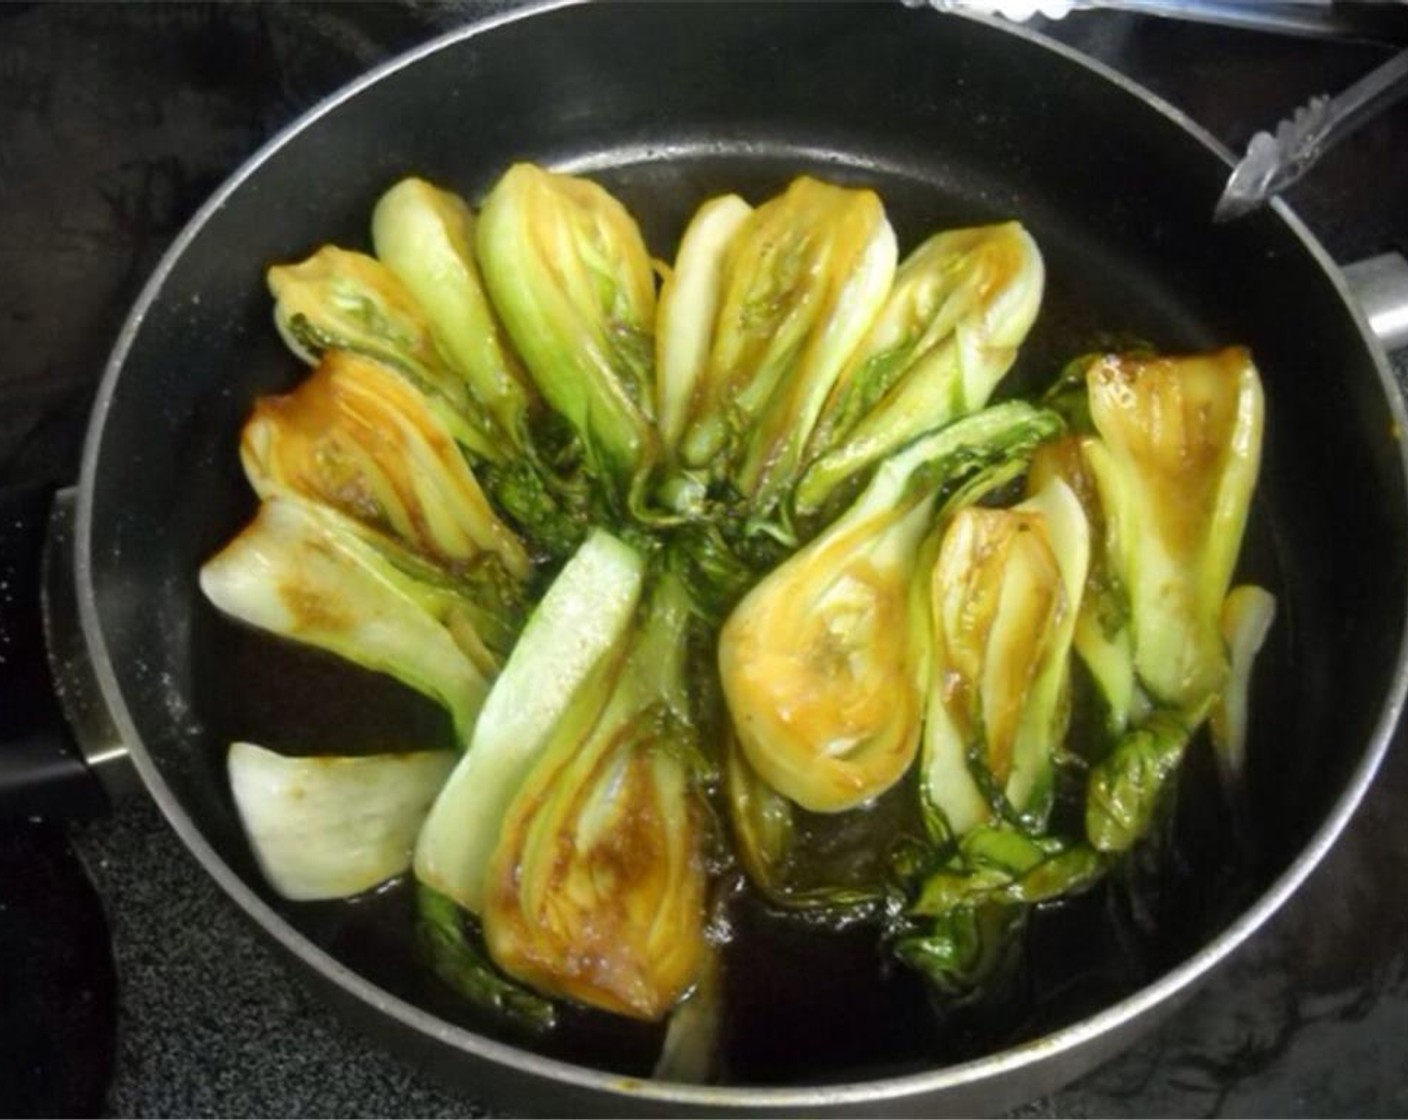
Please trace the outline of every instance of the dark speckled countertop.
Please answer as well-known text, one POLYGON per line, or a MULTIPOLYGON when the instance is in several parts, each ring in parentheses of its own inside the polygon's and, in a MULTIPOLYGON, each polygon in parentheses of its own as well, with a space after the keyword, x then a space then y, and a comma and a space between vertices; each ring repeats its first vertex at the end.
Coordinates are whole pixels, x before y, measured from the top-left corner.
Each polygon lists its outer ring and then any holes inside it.
MULTIPOLYGON (((275 129, 367 67, 479 13, 484 5, 408 4, 0 5, 0 318, 6 342, 0 364, 0 482, 71 479, 91 391, 127 308, 166 244, 218 182, 275 129)), ((473 1097, 452 1093, 349 1029, 281 967, 143 798, 69 829, 0 823, 0 935, 27 867, 46 889, 71 844, 86 865, 106 916, 117 975, 115 1052, 99 1026, 57 1049, 91 1070, 112 1070, 87 1097, 7 1082, 23 1030, 46 1031, 44 1015, 24 1028, 0 1014, 0 1113, 98 1110, 113 1115, 457 1115, 483 1112, 473 1097)), ((1161 1030, 1081 1082, 1021 1110, 1027 1115, 1375 1115, 1408 1113, 1408 764, 1400 744, 1343 840, 1292 903, 1161 1030)), ((1055 27, 1060 37, 1146 82, 1234 146, 1312 94, 1342 88, 1384 56, 1378 47, 1325 44, 1094 14, 1055 27)), ((1342 262, 1408 242, 1408 104, 1346 143, 1290 200, 1342 262)), ((98 910, 72 906, 52 911, 48 941, 71 948, 102 940, 98 910)), ((105 965, 75 983, 92 1015, 58 1013, 69 1025, 104 1022, 105 965)), ((42 888, 24 894, 34 914, 42 888)))

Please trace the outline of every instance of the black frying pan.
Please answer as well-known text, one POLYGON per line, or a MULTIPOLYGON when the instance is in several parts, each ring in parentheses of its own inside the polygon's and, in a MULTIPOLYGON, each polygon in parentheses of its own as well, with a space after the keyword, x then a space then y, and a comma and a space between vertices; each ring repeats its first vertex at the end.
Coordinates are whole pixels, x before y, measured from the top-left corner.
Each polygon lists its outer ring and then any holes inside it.
MULTIPOLYGON (((1126 1043, 1275 910, 1313 866, 1348 817, 1383 751, 1403 698, 1405 467, 1397 432, 1403 416, 1380 356, 1347 302, 1339 273, 1284 210, 1218 229, 1208 219, 1228 164, 1196 128, 1119 80, 1044 42, 984 24, 888 6, 713 6, 553 9, 468 29, 379 71, 284 133, 233 178, 180 236, 132 314, 99 394, 84 469, 76 528, 78 609, 102 695, 152 794, 209 872, 328 995, 395 1044, 519 1108, 969 1111, 1019 1100, 1077 1074, 1126 1043), (1108 340, 1144 339, 1170 351, 1239 342, 1252 346, 1267 384, 1269 442, 1247 564, 1282 597, 1276 642, 1262 671, 1251 754, 1255 810, 1244 854, 1230 856, 1215 814, 1188 809, 1185 885, 1174 875, 1166 917, 1129 968, 1042 1003, 1045 1012, 971 1046, 949 1037, 918 1048, 906 1037, 865 1049, 866 1028, 905 1004, 852 1005, 804 1040, 823 1061, 791 1087, 691 1089, 630 1081, 650 1040, 582 1027, 566 1062, 509 1045, 434 989, 400 937, 395 891, 362 908, 279 905, 254 869, 223 780, 224 744, 237 735, 312 751, 358 749, 397 735, 427 742, 445 734, 437 713, 331 662, 261 641, 218 620, 196 592, 196 568, 253 510, 234 455, 237 432, 255 395, 288 388, 301 374, 271 330, 262 269, 330 241, 361 246, 372 202, 396 177, 413 171, 476 197, 516 157, 595 174, 641 218, 649 244, 667 257, 686 217, 705 196, 730 188, 758 200, 802 170, 880 190, 904 247, 932 228, 1019 216, 1048 259, 1048 303, 1014 376, 1015 390, 1038 386, 1063 359, 1108 340)), ((1035 957, 1066 958, 1080 939, 1056 919, 1035 957)), ((799 958, 797 991, 817 984, 799 958)), ((755 1082, 768 1071, 735 1060, 755 1082)))

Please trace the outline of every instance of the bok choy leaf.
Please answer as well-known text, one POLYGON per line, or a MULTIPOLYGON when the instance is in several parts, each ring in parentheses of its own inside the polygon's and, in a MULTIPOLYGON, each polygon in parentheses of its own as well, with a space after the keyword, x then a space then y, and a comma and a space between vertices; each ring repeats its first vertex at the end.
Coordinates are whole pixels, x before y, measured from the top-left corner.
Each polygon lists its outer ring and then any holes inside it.
POLYGON ((685 588, 669 573, 657 578, 621 659, 603 662, 581 686, 507 810, 487 872, 483 900, 484 935, 493 960, 510 975, 538 990, 627 1016, 650 1020, 662 1018, 695 985, 708 954, 705 932, 708 880, 705 857, 708 814, 696 782, 708 771, 685 674, 692 609, 685 588))
POLYGON ((477 256, 491 300, 540 394, 580 435, 589 472, 606 484, 621 510, 638 494, 659 452, 654 420, 653 335, 656 301, 651 261, 635 221, 617 200, 595 183, 519 163, 504 174, 487 197, 480 212, 476 235, 477 256))
POLYGON ((847 190, 804 176, 747 216, 730 239, 723 257, 718 311, 708 360, 696 381, 678 450, 680 466, 710 484, 728 482, 755 519, 767 518, 795 483, 810 432, 842 367, 875 316, 890 286, 897 253, 895 238, 879 198, 869 190, 847 190))
POLYGON ((475 217, 461 198, 415 177, 398 182, 379 199, 372 218, 372 236, 377 258, 395 274, 420 305, 451 365, 463 377, 472 400, 493 420, 509 454, 534 456, 529 417, 538 399, 492 311, 474 255, 475 217))
POLYGON ((1062 432, 1060 418, 1016 401, 988 409, 917 441, 883 464, 868 487, 846 513, 752 589, 728 618, 719 638, 719 669, 723 689, 744 756, 762 779, 796 804, 816 812, 835 812, 855 807, 879 795, 896 782, 913 761, 920 741, 927 660, 927 629, 910 596, 918 554, 935 508, 977 483, 989 484, 1019 475, 1036 446, 1062 432))
POLYGON ((464 569, 486 554, 493 555, 513 578, 525 582, 533 573, 525 547, 494 511, 451 435, 414 387, 381 364, 348 351, 327 351, 312 375, 287 395, 259 398, 241 436, 241 455, 247 478, 261 498, 291 495, 330 506, 372 528, 392 536, 427 559, 451 570, 464 569))
POLYGON ((1037 314, 1044 288, 1044 265, 1035 243, 1018 222, 941 233, 927 240, 900 265, 887 300, 855 353, 850 357, 832 389, 807 449, 811 464, 796 491, 796 513, 807 517, 820 511, 840 485, 925 431, 936 429, 984 406, 1013 361, 1037 314))
POLYGON ((575 698, 603 662, 617 657, 629 631, 644 580, 644 561, 632 548, 597 529, 562 570, 532 614, 489 698, 468 748, 431 810, 415 847, 416 878, 476 915, 482 912, 486 869, 511 801, 575 698))
POLYGON ((457 734, 467 740, 504 655, 516 636, 523 608, 519 588, 493 557, 454 580, 390 542, 370 539, 360 526, 332 510, 276 496, 264 502, 252 523, 200 570, 200 589, 219 610, 245 623, 288 639, 321 648, 373 671, 386 673, 443 705, 452 716, 457 734))
POLYGON ((328 245, 303 262, 269 268, 266 282, 275 300, 274 321, 289 348, 306 363, 314 366, 326 351, 336 349, 356 352, 396 370, 426 397, 427 404, 456 439, 480 461, 501 461, 509 450, 487 415, 477 408, 462 377, 450 366, 423 309, 393 272, 373 257, 328 245))
POLYGON ((248 742, 235 742, 230 748, 226 765, 236 808, 261 871, 279 894, 296 901, 342 898, 363 892, 409 869, 414 839, 432 801, 454 765, 454 751, 428 751, 348 757, 291 757, 248 742))

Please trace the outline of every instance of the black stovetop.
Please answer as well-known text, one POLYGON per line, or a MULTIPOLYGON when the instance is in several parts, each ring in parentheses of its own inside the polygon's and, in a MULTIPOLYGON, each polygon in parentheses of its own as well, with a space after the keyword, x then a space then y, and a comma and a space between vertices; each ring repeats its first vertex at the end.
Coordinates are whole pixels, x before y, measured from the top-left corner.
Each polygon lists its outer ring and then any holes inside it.
MULTIPOLYGON (((365 68, 483 11, 486 5, 411 2, 382 4, 0 5, 0 482, 73 479, 90 395, 128 306, 164 248, 209 192, 270 133, 365 68)), ((480 1111, 474 1099, 450 1092, 354 1033, 280 967, 144 799, 83 824, 0 823, 0 1113, 449 1115, 480 1111)), ((1074 1086, 1022 1110, 1033 1115, 1408 1114, 1408 812, 1408 752, 1397 746, 1348 833, 1294 901, 1160 1031, 1074 1086)), ((1047 29, 1154 88, 1233 147, 1313 94, 1343 88, 1384 56, 1383 48, 1298 40, 1095 13, 1047 29)), ((1289 198, 1339 261, 1408 246, 1408 103, 1349 141, 1289 198)))

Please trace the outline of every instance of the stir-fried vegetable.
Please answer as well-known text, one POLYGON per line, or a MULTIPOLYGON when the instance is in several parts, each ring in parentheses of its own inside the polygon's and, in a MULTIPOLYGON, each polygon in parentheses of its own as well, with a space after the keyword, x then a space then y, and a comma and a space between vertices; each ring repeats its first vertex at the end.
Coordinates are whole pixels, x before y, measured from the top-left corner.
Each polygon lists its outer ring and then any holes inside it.
POLYGON ((916 618, 911 591, 917 555, 936 501, 942 502, 976 480, 1019 473, 1037 445, 1061 432, 1057 416, 1013 402, 985 411, 914 443, 882 466, 868 488, 843 516, 754 588, 727 620, 719 639, 719 673, 744 755, 762 778, 795 803, 821 813, 854 808, 890 788, 910 766, 920 742, 927 654, 923 619, 916 618))
POLYGON ((378 202, 372 217, 372 235, 377 256, 401 281, 422 308, 452 366, 463 377, 473 400, 494 422, 507 450, 520 456, 534 453, 528 422, 536 397, 490 308, 474 256, 474 216, 462 199, 417 178, 408 178, 387 191, 378 202))
POLYGON ((1231 348, 1213 354, 1174 358, 1143 354, 1099 356, 1077 369, 1086 386, 1090 423, 1096 434, 1081 445, 1105 518, 1108 571, 1128 602, 1129 648, 1136 709, 1130 728, 1089 776, 1087 835, 1096 848, 1124 852, 1146 834, 1195 729, 1206 719, 1228 687, 1232 669, 1222 621, 1259 466, 1264 404, 1259 376, 1246 350, 1231 348))
POLYGON ((429 560, 460 570, 491 553, 512 577, 525 581, 532 573, 526 549, 493 510, 458 447, 420 394, 386 367, 348 351, 328 351, 313 374, 289 395, 260 398, 242 435, 241 454, 248 481, 262 498, 292 495, 325 504, 397 538, 429 560))
POLYGON ((491 554, 455 580, 387 541, 368 539, 357 525, 333 511, 288 498, 274 497, 264 502, 252 523, 200 570, 200 589, 218 609, 252 626, 295 641, 323 648, 370 670, 387 673, 442 704, 450 713, 459 736, 467 739, 499 667, 518 630, 522 607, 518 586, 491 554))
POLYGON ((346 350, 365 355, 396 370, 425 395, 427 407, 432 409, 455 438, 480 460, 497 461, 508 452, 487 418, 476 409, 463 378, 448 365, 427 317, 410 292, 389 269, 372 257, 327 245, 302 263, 270 267, 266 280, 275 302, 275 323, 289 348, 311 366, 328 350, 346 350))
POLYGON ((1221 629, 1229 654, 1229 676, 1225 687, 1211 713, 1210 726, 1222 779, 1229 790, 1238 791, 1245 771, 1246 742, 1250 720, 1250 690, 1253 665, 1275 619, 1276 599, 1264 589, 1250 584, 1232 589, 1224 602, 1221 620, 1221 629))
POLYGON ((656 339, 657 414, 661 440, 671 458, 683 432, 693 397, 708 364, 716 320, 724 292, 724 267, 732 241, 754 210, 737 195, 726 195, 703 204, 684 233, 673 270, 662 287, 658 309, 656 339))
POLYGON ((713 482, 726 481, 740 494, 755 517, 768 515, 794 484, 809 434, 839 373, 883 302, 894 272, 897 245, 878 196, 867 190, 847 190, 802 176, 783 193, 749 214, 732 236, 723 256, 718 313, 708 360, 696 381, 678 450, 681 465, 713 482))
POLYGON ((291 393, 258 401, 240 444, 247 477, 264 504, 253 522, 200 570, 205 596, 231 617, 394 677, 446 707, 464 751, 347 758, 288 758, 244 742, 230 749, 230 782, 257 861, 273 887, 291 899, 341 898, 413 869, 418 947, 427 966, 469 1002, 531 1033, 553 1028, 559 999, 651 1023, 670 1016, 655 1076, 700 1082, 716 1075, 729 1016, 722 964, 738 890, 799 929, 872 928, 888 954, 920 971, 947 1007, 992 995, 1015 966, 1033 909, 1091 888, 1166 819, 1185 753, 1207 720, 1228 789, 1241 795, 1252 666, 1275 616, 1275 598, 1257 586, 1231 588, 1259 463, 1263 420, 1260 378, 1244 349, 1178 358, 1143 352, 1086 356, 1066 366, 1041 407, 1019 400, 988 406, 1039 312, 1046 277, 1039 249, 1017 221, 934 233, 902 262, 880 198, 804 176, 755 208, 735 194, 710 198, 687 225, 672 268, 653 264, 633 216, 597 183, 517 163, 494 185, 477 216, 460 197, 413 177, 385 192, 372 218, 376 258, 330 246, 267 274, 280 333, 315 371, 291 393))
POLYGON ((292 757, 251 743, 235 742, 228 752, 228 774, 236 808, 262 872, 277 892, 292 900, 334 899, 359 894, 407 870, 415 837, 434 797, 455 763, 453 751, 428 751, 348 757, 292 757))
POLYGON ((1053 757, 1064 736, 1068 709, 1068 655, 1089 557, 1089 531, 1080 503, 1065 484, 1056 479, 1022 504, 1009 509, 970 508, 959 511, 946 529, 931 579, 930 620, 933 634, 928 711, 924 734, 923 792, 939 837, 959 837, 984 824, 1010 818, 1036 830, 1043 825, 1053 790, 1053 757))
POLYGON ((1202 718, 1227 676, 1227 659, 1220 625, 1223 601, 1229 590, 1259 466, 1263 419, 1262 389, 1247 351, 1237 348, 1186 358, 1104 356, 1086 369, 1091 419, 1100 439, 1087 445, 1086 453, 1110 528, 1112 566, 1130 600, 1134 663, 1138 679, 1156 702, 1172 706, 1196 722, 1202 718))
POLYGON ((1059 480, 1077 497, 1089 527, 1090 545, 1086 582, 1080 596, 1072 645, 1097 684, 1099 702, 1108 734, 1115 739, 1125 731, 1131 719, 1142 713, 1146 701, 1136 692, 1129 604, 1122 584, 1112 570, 1108 525, 1084 453, 1088 437, 1072 435, 1041 447, 1033 459, 1027 487, 1034 492, 1059 480))
POLYGON ((510 802, 588 679, 618 653, 633 618, 644 575, 643 560, 637 553, 603 531, 596 531, 568 563, 535 610, 489 698, 468 749, 435 804, 417 843, 414 868, 419 879, 475 914, 482 912, 485 872, 510 802))
POLYGON ((687 595, 677 581, 667 575, 658 582, 621 657, 603 661, 574 697, 508 809, 486 877, 483 916, 486 941, 496 964, 536 989, 633 1017, 656 1020, 670 1010, 694 983, 705 958, 705 811, 694 786, 701 749, 685 676, 685 632, 691 621, 687 595))
POLYGON ((965 835, 944 867, 924 878, 918 896, 902 918, 902 931, 893 943, 898 957, 923 974, 938 991, 957 1004, 978 998, 1013 965, 1018 938, 1034 905, 1076 894, 1089 888, 1106 870, 1101 856, 1082 844, 1068 845, 1059 840, 1034 838, 1008 825, 982 826, 965 835))
POLYGON ((1100 860, 1088 849, 1042 839, 1054 793, 1055 755, 1064 738, 1069 707, 1069 653, 1089 560, 1089 528, 1079 500, 1061 480, 1051 479, 1023 503, 1008 509, 965 508, 947 524, 928 580, 932 652, 922 763, 922 793, 928 826, 940 849, 953 852, 937 870, 926 873, 896 946, 901 957, 925 973, 940 989, 957 996, 977 989, 999 969, 1030 905, 1071 892, 1100 873, 1100 860))
POLYGON ((621 503, 636 492, 657 455, 658 441, 653 422, 653 335, 656 299, 650 259, 637 225, 622 205, 601 187, 587 180, 549 173, 530 164, 516 164, 497 182, 480 212, 476 241, 480 266, 493 303, 539 392, 552 408, 563 415, 581 437, 589 467, 621 503))
POLYGON ((850 358, 832 390, 808 447, 808 458, 814 460, 796 490, 797 513, 808 516, 820 510, 839 485, 920 434, 981 408, 1012 364, 1041 304, 1045 268, 1035 243, 1017 222, 1001 225, 943 232, 921 245, 899 266, 889 297, 859 348, 850 358))

